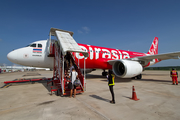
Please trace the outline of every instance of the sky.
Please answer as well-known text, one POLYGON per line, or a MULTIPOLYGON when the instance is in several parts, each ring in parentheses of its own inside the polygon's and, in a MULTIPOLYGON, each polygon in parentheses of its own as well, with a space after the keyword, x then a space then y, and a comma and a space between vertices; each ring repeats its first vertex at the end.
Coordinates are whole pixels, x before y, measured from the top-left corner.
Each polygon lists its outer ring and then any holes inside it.
MULTIPOLYGON (((49 32, 51 27, 70 31, 74 32, 73 38, 79 43, 126 50, 138 52, 147 53, 155 36, 159 38, 159 54, 169 52, 180 51, 180 0, 1 0, 0 7, 0 64, 12 65, 14 64, 7 59, 7 54, 14 49, 24 47, 35 41, 48 39, 49 32)), ((180 60, 165 60, 153 66, 180 66, 180 60)))

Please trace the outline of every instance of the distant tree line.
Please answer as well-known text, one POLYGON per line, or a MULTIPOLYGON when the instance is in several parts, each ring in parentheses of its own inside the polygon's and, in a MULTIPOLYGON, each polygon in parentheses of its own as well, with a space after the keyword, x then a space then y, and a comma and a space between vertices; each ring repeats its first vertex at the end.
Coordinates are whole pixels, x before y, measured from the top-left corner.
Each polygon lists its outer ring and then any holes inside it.
POLYGON ((176 70, 180 70, 180 66, 167 66, 165 67, 148 67, 144 69, 147 70, 171 70, 173 68, 176 70))

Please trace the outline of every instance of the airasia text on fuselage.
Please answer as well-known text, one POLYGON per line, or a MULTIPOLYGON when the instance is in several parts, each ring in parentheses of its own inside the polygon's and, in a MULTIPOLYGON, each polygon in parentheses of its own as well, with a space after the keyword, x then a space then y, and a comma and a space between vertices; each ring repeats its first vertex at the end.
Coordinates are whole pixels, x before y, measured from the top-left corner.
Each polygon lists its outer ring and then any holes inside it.
MULTIPOLYGON (((85 45, 79 45, 80 47, 83 51, 87 51, 89 53, 89 57, 87 57, 91 60, 94 59, 96 60, 100 58, 113 59, 125 59, 130 58, 130 57, 129 53, 125 51, 121 51, 116 49, 115 51, 115 49, 111 49, 111 50, 106 48, 94 47, 95 46, 85 45)), ((77 54, 75 55, 77 59, 82 59, 85 57, 81 54, 79 53, 75 53, 77 54)))

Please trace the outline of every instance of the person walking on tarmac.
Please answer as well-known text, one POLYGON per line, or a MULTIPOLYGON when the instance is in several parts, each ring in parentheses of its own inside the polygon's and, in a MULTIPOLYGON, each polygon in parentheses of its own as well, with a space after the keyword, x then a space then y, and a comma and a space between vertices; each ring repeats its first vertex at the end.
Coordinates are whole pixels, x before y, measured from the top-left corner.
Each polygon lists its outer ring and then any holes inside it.
POLYGON ((114 80, 115 76, 112 71, 113 70, 109 70, 108 73, 107 77, 108 79, 109 90, 110 90, 112 97, 112 101, 111 99, 110 103, 115 104, 114 92, 113 88, 114 84, 114 80))
POLYGON ((171 84, 175 85, 175 81, 177 86, 178 85, 178 81, 177 77, 178 79, 178 74, 176 70, 173 68, 172 69, 170 73, 171 77, 172 77, 172 81, 173 83, 171 84))

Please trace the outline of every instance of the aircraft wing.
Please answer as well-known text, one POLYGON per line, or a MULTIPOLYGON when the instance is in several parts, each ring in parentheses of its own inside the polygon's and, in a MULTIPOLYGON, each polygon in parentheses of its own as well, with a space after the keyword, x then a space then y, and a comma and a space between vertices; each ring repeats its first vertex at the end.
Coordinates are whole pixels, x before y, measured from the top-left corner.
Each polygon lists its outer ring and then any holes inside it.
MULTIPOLYGON (((161 61, 161 60, 174 59, 180 59, 180 51, 176 52, 174 52, 161 54, 151 55, 144 56, 131 58, 126 59, 126 60, 139 61, 144 61, 148 62, 154 60, 152 59, 157 59, 161 61)), ((108 60, 108 64, 109 62, 111 65, 115 62, 119 60, 117 60, 108 60)))
POLYGON ((162 54, 150 55, 138 57, 132 58, 129 59, 131 60, 148 60, 157 59, 161 60, 174 59, 180 59, 180 51, 177 52, 167 53, 162 54))
MULTIPOLYGON (((126 60, 140 62, 140 64, 148 65, 147 64, 147 63, 154 60, 154 59, 158 59, 159 61, 163 60, 172 59, 180 59, 180 51, 176 52, 174 52, 161 54, 151 55, 144 56, 131 58, 125 59, 123 60, 126 60)), ((108 60, 108 63, 112 65, 116 62, 120 60, 115 59, 117 60, 108 60)))

